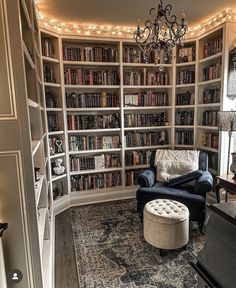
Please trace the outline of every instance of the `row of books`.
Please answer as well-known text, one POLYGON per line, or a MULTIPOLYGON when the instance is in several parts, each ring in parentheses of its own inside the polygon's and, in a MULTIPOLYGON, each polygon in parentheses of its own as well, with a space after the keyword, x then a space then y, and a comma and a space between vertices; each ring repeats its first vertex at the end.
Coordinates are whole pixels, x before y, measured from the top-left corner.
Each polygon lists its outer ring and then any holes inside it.
POLYGON ((195 71, 186 69, 185 70, 179 71, 177 74, 177 82, 179 85, 186 84, 190 84, 195 83, 195 71))
POLYGON ((218 149, 219 135, 218 133, 206 132, 202 132, 202 146, 211 147, 211 148, 218 149))
POLYGON ((124 103, 125 107, 146 106, 168 106, 168 93, 166 92, 152 92, 150 91, 146 93, 142 93, 126 94, 124 96, 124 103))
POLYGON ((119 128, 120 126, 120 118, 118 113, 112 113, 114 114, 106 115, 79 115, 71 114, 67 115, 67 120, 68 130, 76 130, 97 129, 102 129, 119 128))
POLYGON ((118 49, 114 47, 89 47, 69 45, 64 45, 63 48, 63 60, 70 61, 76 61, 97 62, 118 62, 119 60, 118 53, 118 49))
POLYGON ((156 53, 153 51, 148 55, 147 59, 145 58, 143 53, 139 47, 124 47, 123 52, 123 62, 128 63, 147 63, 166 64, 170 63, 169 59, 161 59, 161 57, 158 57, 157 53, 156 53))
POLYGON ((218 124, 218 110, 212 110, 208 111, 204 111, 202 117, 203 115, 202 121, 202 125, 211 126, 217 126, 218 124))
POLYGON ((51 40, 49 39, 43 38, 41 42, 42 48, 42 55, 48 57, 53 58, 55 57, 55 53, 54 46, 51 40))
POLYGON ((72 191, 81 191, 86 190, 97 189, 113 187, 120 186, 121 184, 121 174, 118 170, 113 172, 105 173, 100 173, 92 175, 84 175, 72 176, 71 179, 71 187, 72 191))
POLYGON ((125 147, 138 147, 149 146, 164 145, 169 144, 168 138, 168 134, 166 130, 162 130, 164 131, 146 132, 129 131, 125 133, 125 147))
POLYGON ((193 145, 194 134, 193 130, 185 130, 181 131, 176 131, 175 134, 175 144, 178 145, 193 145))
POLYGON ((133 85, 131 86, 138 85, 144 85, 144 76, 143 72, 139 71, 124 71, 124 85, 133 85))
POLYGON ((91 108, 102 107, 100 108, 109 107, 119 107, 119 95, 116 93, 101 92, 93 93, 95 92, 87 93, 80 93, 73 92, 69 93, 66 93, 66 104, 67 108, 91 108))
POLYGON ((175 124, 178 125, 194 125, 194 111, 177 111, 175 115, 175 124))
POLYGON ((57 93, 50 91, 45 91, 45 95, 46 107, 49 108, 59 108, 60 106, 59 101, 59 97, 57 93))
POLYGON ((202 80, 205 81, 216 79, 221 77, 221 62, 217 62, 217 63, 210 65, 209 67, 203 68, 202 80))
POLYGON ((150 163, 150 159, 152 151, 129 151, 125 153, 125 165, 129 166, 133 166, 149 164, 150 163))
POLYGON ((203 51, 203 58, 208 57, 215 54, 222 52, 223 45, 223 41, 222 37, 218 37, 220 38, 214 39, 211 41, 204 44, 203 51))
POLYGON ((71 151, 91 150, 102 149, 110 149, 119 148, 120 146, 120 137, 119 135, 105 136, 82 135, 73 135, 68 137, 69 149, 71 151))
POLYGON ((176 96, 176 105, 194 105, 195 100, 195 96, 194 92, 187 91, 184 93, 178 93, 176 96))
POLYGON ((143 171, 141 170, 128 170, 130 171, 126 171, 125 174, 125 180, 126 186, 131 186, 139 184, 137 182, 137 176, 143 171))
POLYGON ((59 128, 58 118, 56 114, 47 113, 49 114, 47 114, 48 130, 49 132, 53 132, 61 130, 59 128))
POLYGON ((152 114, 135 114, 137 113, 125 114, 124 117, 124 126, 127 127, 141 127, 160 126, 164 126, 168 121, 168 116, 167 112, 160 112, 162 113, 152 114))
POLYGON ((217 86, 213 88, 208 88, 203 91, 203 102, 204 104, 211 103, 219 103, 220 101, 221 91, 221 87, 219 86, 217 86))
POLYGON ((178 54, 177 57, 177 63, 183 63, 195 61, 195 46, 188 46, 190 47, 185 47, 179 48, 177 54, 178 54))
POLYGON ((93 170, 111 168, 121 167, 121 162, 120 155, 118 154, 111 154, 107 153, 105 154, 89 156, 85 156, 81 157, 76 155, 77 156, 70 156, 69 159, 70 167, 70 171, 76 171, 93 170))
POLYGON ((147 85, 168 85, 169 83, 169 77, 168 72, 164 71, 160 71, 154 72, 148 71, 146 77, 147 85))
POLYGON ((50 83, 56 83, 56 82, 53 71, 52 67, 51 67, 48 65, 44 63, 43 67, 44 81, 50 83))
POLYGON ((64 71, 64 78, 65 84, 70 85, 119 85, 119 75, 118 71, 106 70, 92 70, 76 68, 72 68, 66 67, 64 71))

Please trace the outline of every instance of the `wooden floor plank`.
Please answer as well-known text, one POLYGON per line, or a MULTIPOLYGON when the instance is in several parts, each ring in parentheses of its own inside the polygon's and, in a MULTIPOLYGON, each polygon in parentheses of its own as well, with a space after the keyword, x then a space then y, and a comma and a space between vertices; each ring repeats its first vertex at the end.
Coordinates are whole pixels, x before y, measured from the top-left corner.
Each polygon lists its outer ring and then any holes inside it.
POLYGON ((55 288, 79 288, 78 280, 74 250, 72 231, 71 224, 70 213, 70 209, 67 210, 60 214, 56 216, 55 225, 55 284, 55 288))

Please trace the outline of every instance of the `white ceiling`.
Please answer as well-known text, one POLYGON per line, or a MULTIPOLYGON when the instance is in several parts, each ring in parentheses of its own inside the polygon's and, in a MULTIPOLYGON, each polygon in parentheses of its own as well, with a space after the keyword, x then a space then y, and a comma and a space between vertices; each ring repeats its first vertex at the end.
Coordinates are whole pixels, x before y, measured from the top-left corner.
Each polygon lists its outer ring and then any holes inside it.
MULTIPOLYGON (((139 17, 142 25, 149 17, 149 9, 156 6, 159 2, 159 0, 99 0, 39 0, 37 7, 45 16, 51 19, 55 19, 60 22, 81 24, 112 25, 136 26, 139 17)), ((191 26, 205 20, 227 8, 236 8, 236 0, 163 0, 163 5, 170 3, 173 7, 172 11, 179 19, 183 10, 185 11, 187 23, 191 26)))

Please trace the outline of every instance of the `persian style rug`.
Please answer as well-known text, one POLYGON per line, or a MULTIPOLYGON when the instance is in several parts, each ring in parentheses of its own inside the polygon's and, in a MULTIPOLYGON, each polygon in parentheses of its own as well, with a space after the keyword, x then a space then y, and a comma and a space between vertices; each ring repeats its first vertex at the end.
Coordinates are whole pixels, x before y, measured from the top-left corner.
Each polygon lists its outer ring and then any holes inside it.
POLYGON ((186 250, 179 249, 170 252, 164 257, 159 257, 159 250, 146 242, 143 236, 143 225, 136 210, 136 205, 135 200, 129 200, 124 202, 98 204, 81 207, 71 208, 72 227, 79 282, 79 288, 132 288, 136 287, 143 288, 151 288, 155 287, 162 288, 171 288, 175 287, 182 288, 192 288, 197 286, 197 276, 188 262, 195 261, 198 253, 202 248, 204 243, 204 238, 200 233, 197 226, 191 228, 190 240, 186 250))

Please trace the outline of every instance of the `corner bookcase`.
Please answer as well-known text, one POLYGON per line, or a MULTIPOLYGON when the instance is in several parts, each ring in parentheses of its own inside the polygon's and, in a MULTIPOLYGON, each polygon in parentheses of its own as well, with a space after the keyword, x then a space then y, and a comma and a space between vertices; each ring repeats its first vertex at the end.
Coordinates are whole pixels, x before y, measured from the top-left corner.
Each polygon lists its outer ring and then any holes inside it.
POLYGON ((132 40, 118 39, 63 36, 41 29, 41 36, 45 99, 47 107, 47 124, 49 128, 47 132, 49 143, 50 188, 54 197, 54 208, 69 200, 71 205, 87 203, 132 196, 136 188, 136 175, 148 166, 151 152, 156 149, 170 148, 179 149, 198 149, 206 151, 209 155, 209 169, 214 176, 222 172, 220 150, 221 140, 217 126, 217 111, 228 105, 225 95, 224 67, 227 71, 226 61, 228 45, 224 45, 225 41, 227 24, 223 24, 195 39, 186 40, 184 47, 176 47, 174 63, 153 64, 154 60, 151 54, 148 63, 144 63, 142 53, 132 40), (57 177, 52 175, 52 163, 56 157, 62 158, 66 173, 57 177), (63 151, 50 156, 51 146, 59 138, 63 143, 63 151), (61 189, 60 196, 55 196, 54 188, 61 189), (56 126, 55 131, 51 131, 51 126, 56 126))

